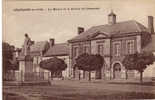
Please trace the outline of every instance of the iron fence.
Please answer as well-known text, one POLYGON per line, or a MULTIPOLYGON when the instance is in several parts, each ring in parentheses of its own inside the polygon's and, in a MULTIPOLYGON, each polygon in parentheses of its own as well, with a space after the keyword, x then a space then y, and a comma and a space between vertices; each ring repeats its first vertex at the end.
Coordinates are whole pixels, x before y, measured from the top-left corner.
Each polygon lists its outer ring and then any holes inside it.
POLYGON ((6 81, 36 81, 49 80, 51 77, 50 72, 30 72, 32 73, 28 72, 24 73, 26 72, 10 72, 8 73, 4 73, 3 76, 3 80, 6 81))

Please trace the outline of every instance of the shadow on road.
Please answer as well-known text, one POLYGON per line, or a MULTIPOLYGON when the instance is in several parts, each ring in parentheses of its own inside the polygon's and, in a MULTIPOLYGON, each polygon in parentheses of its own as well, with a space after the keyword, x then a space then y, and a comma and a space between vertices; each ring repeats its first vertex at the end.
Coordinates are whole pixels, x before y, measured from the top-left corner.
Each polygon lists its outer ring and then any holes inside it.
POLYGON ((3 92, 3 100, 28 100, 24 97, 13 93, 7 93, 3 92))
POLYGON ((137 85, 150 86, 155 86, 155 83, 153 82, 142 82, 144 83, 136 82, 109 82, 109 84, 114 84, 127 85, 137 85))

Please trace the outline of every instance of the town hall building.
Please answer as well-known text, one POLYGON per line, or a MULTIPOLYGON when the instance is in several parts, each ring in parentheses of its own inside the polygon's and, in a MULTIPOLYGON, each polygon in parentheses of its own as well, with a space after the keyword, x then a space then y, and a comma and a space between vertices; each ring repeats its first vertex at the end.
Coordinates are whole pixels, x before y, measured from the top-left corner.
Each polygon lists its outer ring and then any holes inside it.
MULTIPOLYGON (((149 45, 152 40, 152 38, 154 35, 153 17, 152 16, 148 16, 148 27, 146 28, 145 26, 138 22, 134 20, 130 20, 121 22, 117 22, 116 16, 117 15, 112 12, 108 15, 108 24, 96 26, 94 26, 85 31, 83 27, 78 27, 78 35, 72 39, 68 40, 70 51, 70 62, 72 66, 73 71, 72 69, 73 75, 75 77, 79 77, 78 73, 82 74, 83 77, 85 73, 83 71, 79 71, 78 69, 74 67, 76 63, 75 60, 80 54, 84 53, 95 54, 99 54, 104 57, 105 63, 102 68, 101 70, 101 74, 102 78, 109 77, 116 79, 125 78, 125 68, 122 63, 123 59, 124 59, 125 55, 132 54, 139 52, 139 53, 143 51, 147 45, 149 45)), ((128 77, 131 78, 135 77, 136 72, 134 71, 128 71, 128 77)), ((94 71, 91 73, 95 73, 98 71, 94 71)))

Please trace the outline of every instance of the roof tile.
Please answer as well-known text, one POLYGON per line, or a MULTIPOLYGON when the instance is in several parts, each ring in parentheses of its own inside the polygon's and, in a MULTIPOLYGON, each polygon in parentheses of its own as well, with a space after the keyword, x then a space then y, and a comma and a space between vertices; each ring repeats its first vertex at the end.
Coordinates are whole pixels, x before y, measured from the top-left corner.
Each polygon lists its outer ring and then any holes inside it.
POLYGON ((67 43, 61 43, 59 44, 55 44, 54 46, 50 47, 50 49, 46 52, 44 56, 48 57, 51 56, 58 56, 69 55, 69 47, 67 43))
POLYGON ((116 36, 118 34, 135 33, 133 32, 148 32, 148 30, 145 26, 141 24, 136 21, 132 20, 127 21, 121 22, 115 24, 109 25, 111 24, 100 25, 98 26, 94 26, 84 32, 83 32, 79 35, 75 37, 68 41, 71 42, 85 40, 89 39, 88 38, 88 36, 90 40, 90 37, 97 33, 103 33, 107 35, 107 36, 111 36, 115 35, 116 36))
POLYGON ((32 55, 37 55, 41 53, 39 52, 43 52, 49 49, 49 45, 48 41, 41 41, 37 42, 30 47, 31 56, 32 55))

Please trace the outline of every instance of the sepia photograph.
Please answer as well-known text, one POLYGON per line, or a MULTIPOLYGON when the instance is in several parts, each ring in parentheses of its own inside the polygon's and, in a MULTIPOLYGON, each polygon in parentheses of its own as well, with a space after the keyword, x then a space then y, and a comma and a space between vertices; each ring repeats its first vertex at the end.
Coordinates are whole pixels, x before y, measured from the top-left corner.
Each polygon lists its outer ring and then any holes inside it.
POLYGON ((2 100, 122 100, 137 99, 142 100, 146 99, 155 100, 155 25, 155 1, 153 0, 2 0, 2 100))

